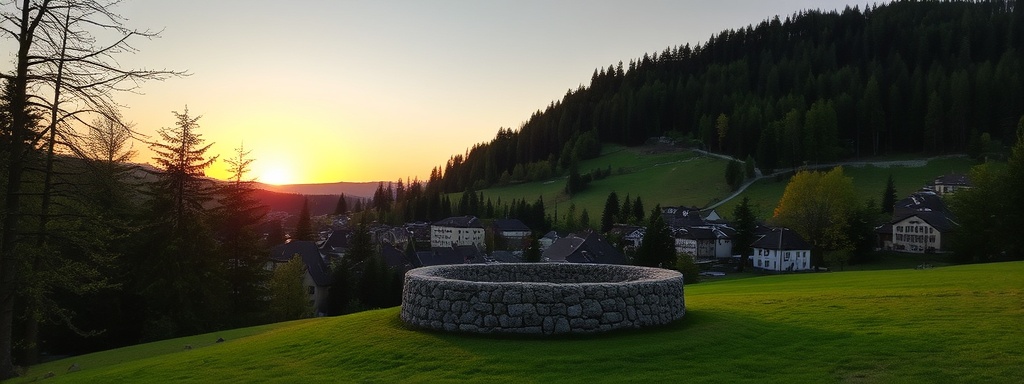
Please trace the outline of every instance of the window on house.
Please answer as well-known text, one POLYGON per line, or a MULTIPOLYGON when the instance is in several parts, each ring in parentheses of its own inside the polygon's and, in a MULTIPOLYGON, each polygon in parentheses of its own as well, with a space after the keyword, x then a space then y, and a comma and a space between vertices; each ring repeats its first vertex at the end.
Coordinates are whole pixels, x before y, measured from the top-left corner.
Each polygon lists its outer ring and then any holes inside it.
POLYGON ((308 286, 307 289, 307 293, 311 295, 315 294, 315 286, 308 286))

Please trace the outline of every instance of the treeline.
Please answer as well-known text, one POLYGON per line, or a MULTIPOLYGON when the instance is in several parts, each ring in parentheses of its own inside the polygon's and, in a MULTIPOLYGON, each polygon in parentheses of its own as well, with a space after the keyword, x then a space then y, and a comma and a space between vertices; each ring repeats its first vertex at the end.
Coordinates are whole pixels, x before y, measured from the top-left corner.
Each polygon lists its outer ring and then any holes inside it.
POLYGON ((562 175, 574 161, 597 156, 601 142, 635 146, 654 136, 674 136, 692 144, 739 158, 753 157, 762 169, 792 167, 808 162, 827 162, 844 158, 909 152, 933 154, 965 151, 982 137, 1004 143, 1012 143, 1015 121, 1024 111, 1024 85, 1020 71, 1024 49, 1024 10, 1012 1, 926 2, 908 1, 828 12, 806 11, 713 35, 704 44, 675 46, 623 63, 595 70, 589 85, 569 90, 563 98, 534 113, 518 130, 502 128, 490 142, 479 144, 432 170, 431 180, 440 180, 444 191, 453 192, 530 179, 530 169, 562 175))
POLYGON ((441 220, 448 217, 472 215, 482 219, 507 218, 515 218, 522 221, 534 231, 542 233, 549 231, 552 225, 552 218, 545 213, 544 200, 540 197, 531 203, 524 199, 512 199, 511 201, 493 200, 470 188, 464 191, 459 195, 443 193, 441 183, 437 180, 425 183, 415 179, 410 181, 380 182, 373 198, 364 203, 360 200, 352 207, 341 208, 343 202, 339 201, 335 214, 358 213, 357 220, 364 222, 376 221, 383 224, 400 225, 410 222, 431 222, 441 220))

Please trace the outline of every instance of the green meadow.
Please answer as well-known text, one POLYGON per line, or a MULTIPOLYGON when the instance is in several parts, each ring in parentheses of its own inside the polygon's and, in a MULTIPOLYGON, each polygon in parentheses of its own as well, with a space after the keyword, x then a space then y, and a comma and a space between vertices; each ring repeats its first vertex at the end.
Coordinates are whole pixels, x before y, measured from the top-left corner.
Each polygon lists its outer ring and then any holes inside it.
MULTIPOLYGON (((581 162, 578 168, 582 174, 598 169, 611 169, 611 176, 592 182, 585 190, 570 199, 564 192, 566 177, 560 177, 544 181, 517 184, 483 190, 484 198, 505 203, 514 199, 524 199, 531 203, 539 197, 543 198, 547 212, 552 215, 557 211, 559 220, 563 219, 570 205, 575 203, 578 216, 585 207, 589 212, 592 224, 598 222, 609 193, 615 191, 619 196, 620 202, 628 195, 632 198, 641 197, 648 211, 658 204, 665 206, 695 206, 703 208, 728 197, 731 193, 724 177, 727 161, 716 157, 704 156, 687 150, 655 153, 648 152, 648 147, 625 147, 606 144, 601 157, 581 162)), ((844 172, 853 179, 857 195, 879 204, 889 175, 893 176, 899 199, 922 188, 937 177, 951 173, 967 173, 976 162, 967 158, 941 158, 928 161, 926 165, 918 167, 898 166, 883 167, 873 166, 844 166, 844 172)), ((786 177, 766 177, 754 183, 738 196, 717 208, 719 214, 728 218, 744 196, 749 198, 760 219, 770 218, 790 178, 786 177)), ((456 201, 462 194, 454 194, 451 198, 456 201)), ((893 161, 892 157, 872 160, 893 161)))
POLYGON ((539 182, 531 182, 483 190, 484 197, 496 201, 508 202, 514 199, 524 199, 531 203, 539 197, 543 197, 548 214, 554 214, 556 209, 560 218, 564 216, 571 204, 575 204, 578 216, 586 207, 593 223, 598 223, 609 192, 617 192, 620 202, 628 195, 634 200, 638 195, 642 198, 645 209, 649 211, 657 204, 664 206, 693 205, 703 207, 728 195, 729 188, 723 177, 727 161, 713 157, 701 156, 690 151, 647 153, 643 147, 634 148, 606 145, 601 157, 581 162, 578 167, 581 173, 588 173, 594 170, 611 168, 611 175, 604 179, 591 182, 585 190, 570 199, 564 192, 566 178, 562 177, 539 182))
MULTIPOLYGON (((880 205, 889 175, 892 175, 899 200, 924 187, 938 177, 952 173, 967 173, 976 162, 968 158, 942 158, 929 160, 926 165, 919 167, 895 166, 887 167, 867 166, 855 167, 846 165, 843 169, 845 174, 853 179, 856 194, 864 200, 872 199, 876 205, 880 205)), ((771 217, 775 208, 782 196, 789 178, 765 178, 754 183, 738 196, 717 209, 718 213, 726 217, 731 216, 733 208, 739 204, 743 197, 748 197, 758 216, 763 219, 771 217)))
POLYGON ((59 360, 30 368, 16 383, 38 380, 51 371, 55 376, 44 380, 52 383, 167 382, 275 383, 310 382, 519 382, 530 383, 567 382, 856 383, 939 383, 1024 383, 1024 262, 946 267, 768 276, 686 285, 687 314, 682 320, 665 327, 582 337, 520 338, 445 334, 407 329, 398 318, 398 307, 332 318, 319 318, 175 339, 59 360), (66 372, 75 363, 79 371, 66 372), (219 336, 227 341, 213 344, 219 336))

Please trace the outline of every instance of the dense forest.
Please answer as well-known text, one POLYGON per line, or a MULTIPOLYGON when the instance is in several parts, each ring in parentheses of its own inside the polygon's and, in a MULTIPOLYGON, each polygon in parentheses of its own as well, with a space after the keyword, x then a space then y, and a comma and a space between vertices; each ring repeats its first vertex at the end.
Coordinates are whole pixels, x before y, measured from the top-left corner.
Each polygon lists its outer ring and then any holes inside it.
POLYGON ((590 84, 567 92, 563 98, 534 113, 518 130, 502 128, 491 142, 478 144, 432 171, 431 181, 441 181, 445 192, 459 192, 471 187, 479 189, 505 181, 533 180, 535 172, 565 172, 574 161, 597 156, 602 142, 635 146, 654 136, 673 136, 697 147, 742 158, 752 157, 763 170, 849 158, 900 153, 936 154, 977 150, 980 141, 1012 143, 1015 124, 1024 111, 1024 86, 1020 71, 1024 49, 1024 10, 1012 1, 947 2, 903 2, 826 12, 810 10, 713 35, 703 44, 677 46, 594 71, 590 84))

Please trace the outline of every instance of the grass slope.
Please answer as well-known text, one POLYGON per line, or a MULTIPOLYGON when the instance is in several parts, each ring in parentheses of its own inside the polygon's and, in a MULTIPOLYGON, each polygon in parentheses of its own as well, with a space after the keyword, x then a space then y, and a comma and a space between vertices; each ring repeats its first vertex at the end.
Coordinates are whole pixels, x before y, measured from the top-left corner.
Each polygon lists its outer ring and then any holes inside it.
POLYGON ((81 356, 33 367, 21 381, 36 380, 49 370, 58 374, 46 382, 615 382, 872 382, 959 382, 1024 383, 1024 327, 1024 262, 935 268, 772 276, 698 284, 686 287, 688 313, 684 319, 666 327, 585 337, 546 339, 521 339, 440 334, 406 329, 399 320, 397 307, 333 318, 312 319, 234 331, 225 342, 183 351, 182 344, 215 339, 219 334, 180 339, 81 356), (64 373, 70 363, 78 363, 81 371, 64 373))
MULTIPOLYGON (((943 158, 928 161, 927 165, 920 167, 895 166, 884 168, 874 166, 854 167, 844 167, 844 173, 853 179, 856 194, 864 200, 873 199, 876 206, 880 206, 883 192, 889 175, 893 176, 897 192, 897 198, 901 199, 922 188, 939 176, 954 173, 966 173, 977 163, 967 158, 943 158)), ((755 183, 740 195, 719 207, 716 211, 722 216, 731 217, 733 209, 744 197, 748 197, 760 219, 771 218, 774 210, 782 196, 789 178, 778 180, 767 178, 755 183)))
POLYGON ((532 204, 539 196, 543 198, 548 213, 553 214, 557 204, 558 216, 564 216, 571 202, 576 205, 578 216, 585 207, 589 212, 592 223, 598 223, 608 194, 614 191, 619 195, 620 203, 628 194, 632 198, 641 197, 647 212, 657 204, 664 206, 693 205, 702 207, 729 195, 729 188, 724 179, 726 161, 718 158, 701 156, 690 151, 647 153, 644 147, 630 148, 605 144, 601 157, 581 162, 578 168, 582 174, 595 170, 611 168, 612 174, 605 179, 594 181, 582 192, 570 199, 563 193, 567 178, 561 177, 541 182, 532 182, 483 190, 484 197, 496 201, 508 202, 514 199, 525 199, 532 204))
MULTIPOLYGON (((691 206, 704 207, 727 197, 731 192, 724 178, 727 161, 713 157, 703 156, 687 150, 671 152, 649 153, 649 147, 625 147, 605 144, 601 157, 581 162, 579 166, 580 172, 585 173, 597 169, 612 168, 612 175, 605 179, 592 182, 587 189, 571 198, 564 194, 565 177, 539 182, 524 183, 482 190, 485 199, 506 202, 516 199, 525 199, 531 203, 539 196, 544 199, 547 213, 554 214, 557 205, 559 220, 563 220, 570 204, 576 204, 578 216, 585 207, 589 212, 592 224, 598 223, 608 194, 614 190, 619 196, 620 202, 628 195, 642 198, 647 211, 657 204, 664 206, 691 206)), ((920 189, 939 176, 955 172, 967 173, 976 162, 966 158, 941 158, 932 160, 922 167, 893 166, 884 168, 873 166, 845 167, 844 172, 853 179, 857 195, 866 199, 874 199, 879 206, 889 174, 893 176, 899 199, 920 189)), ((759 218, 765 219, 771 217, 789 179, 767 178, 755 183, 737 197, 716 208, 719 214, 728 218, 743 197, 749 197, 759 218)), ((457 201, 461 194, 454 194, 452 199, 457 201)), ((878 161, 887 161, 893 158, 879 158, 878 161)))

